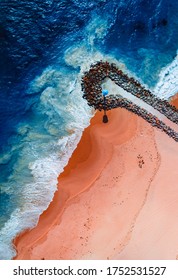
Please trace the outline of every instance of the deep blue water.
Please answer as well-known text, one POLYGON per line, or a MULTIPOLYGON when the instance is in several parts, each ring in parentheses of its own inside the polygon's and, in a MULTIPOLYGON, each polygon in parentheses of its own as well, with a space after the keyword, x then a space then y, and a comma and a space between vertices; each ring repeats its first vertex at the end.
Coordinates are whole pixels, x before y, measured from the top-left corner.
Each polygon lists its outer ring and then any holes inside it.
POLYGON ((10 258, 14 253, 9 244, 14 235, 24 228, 34 226, 40 213, 46 208, 52 198, 55 188, 57 175, 61 172, 81 135, 82 130, 87 126, 91 115, 90 109, 82 98, 80 87, 80 76, 82 71, 86 69, 88 61, 109 57, 117 60, 151 89, 157 84, 160 71, 176 59, 178 40, 178 24, 177 20, 178 8, 178 2, 165 0, 99 0, 95 1, 83 0, 58 0, 44 1, 35 0, 17 1, 0 1, 0 99, 0 154, 0 219, 1 235, 0 258, 10 258), (75 133, 71 137, 69 129, 74 129, 75 133), (32 216, 27 222, 27 215, 32 216), (42 165, 45 160, 46 165, 42 165))

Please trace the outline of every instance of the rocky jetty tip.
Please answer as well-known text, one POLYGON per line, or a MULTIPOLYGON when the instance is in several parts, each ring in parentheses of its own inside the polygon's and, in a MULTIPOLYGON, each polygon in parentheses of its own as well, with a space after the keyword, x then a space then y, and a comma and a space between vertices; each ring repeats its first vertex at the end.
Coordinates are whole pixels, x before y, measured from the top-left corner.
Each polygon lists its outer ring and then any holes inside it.
POLYGON ((139 98, 151 106, 165 116, 174 123, 178 124, 178 110, 167 101, 166 100, 162 100, 157 97, 148 90, 143 87, 140 83, 132 77, 130 77, 117 67, 114 63, 110 63, 106 61, 99 61, 94 64, 92 64, 88 72, 85 72, 82 78, 81 86, 83 93, 83 97, 87 100, 89 105, 100 111, 104 110, 103 121, 106 116, 106 111, 109 110, 120 107, 132 112, 143 118, 153 126, 160 129, 170 137, 178 142, 178 133, 168 126, 156 116, 135 104, 126 98, 116 95, 110 95, 105 98, 102 93, 102 82, 107 78, 111 79, 117 85, 138 98, 139 98))

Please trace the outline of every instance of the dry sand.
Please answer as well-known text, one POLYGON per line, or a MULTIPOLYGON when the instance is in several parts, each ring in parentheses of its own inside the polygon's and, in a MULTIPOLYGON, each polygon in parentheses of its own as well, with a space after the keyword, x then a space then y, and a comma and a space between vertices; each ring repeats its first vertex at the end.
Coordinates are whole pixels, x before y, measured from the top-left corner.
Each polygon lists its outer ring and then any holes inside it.
POLYGON ((178 255, 178 173, 177 169, 178 163, 178 143, 160 131, 151 127, 146 121, 124 109, 118 108, 109 113, 109 123, 102 124, 102 114, 98 112, 91 121, 91 125, 85 130, 81 140, 64 171, 59 177, 58 189, 49 207, 41 216, 37 227, 20 235, 15 241, 18 253, 16 259, 176 259, 178 255))

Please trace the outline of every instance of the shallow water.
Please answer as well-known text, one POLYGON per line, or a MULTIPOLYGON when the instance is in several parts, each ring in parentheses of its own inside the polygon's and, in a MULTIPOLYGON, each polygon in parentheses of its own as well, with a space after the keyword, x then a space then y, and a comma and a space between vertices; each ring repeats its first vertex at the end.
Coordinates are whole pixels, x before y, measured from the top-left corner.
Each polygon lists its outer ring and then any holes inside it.
POLYGON ((62 0, 40 1, 35 0, 0 2, 0 56, 0 73, 1 77, 0 86, 1 101, 0 106, 1 113, 0 118, 0 208, 0 259, 9 259, 16 255, 11 243, 12 239, 23 229, 35 226, 40 215, 49 204, 56 189, 57 177, 62 171, 78 142, 82 134, 83 129, 87 126, 93 113, 82 96, 80 84, 80 79, 83 72, 89 69, 91 63, 101 59, 105 59, 116 62, 122 69, 138 79, 160 97, 167 99, 178 91, 177 73, 178 69, 177 49, 178 41, 178 28, 177 19, 178 5, 177 1, 160 0, 144 1, 139 0, 107 1, 103 0, 93 1, 62 0))

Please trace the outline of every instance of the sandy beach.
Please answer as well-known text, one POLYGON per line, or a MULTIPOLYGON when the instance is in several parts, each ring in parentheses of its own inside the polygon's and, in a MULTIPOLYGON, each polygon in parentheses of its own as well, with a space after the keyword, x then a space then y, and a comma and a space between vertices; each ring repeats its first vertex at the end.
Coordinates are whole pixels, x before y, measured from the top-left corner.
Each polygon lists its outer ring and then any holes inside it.
POLYGON ((91 121, 90 127, 86 128, 79 143, 63 173, 58 177, 58 189, 49 207, 41 216, 38 224, 35 228, 20 235, 14 241, 17 251, 16 259, 174 259, 178 258, 178 188, 177 184, 178 178, 177 166, 178 162, 178 143, 157 129, 153 127, 141 118, 124 109, 118 108, 108 113, 109 121, 106 125, 102 123, 102 113, 97 112, 91 121))

